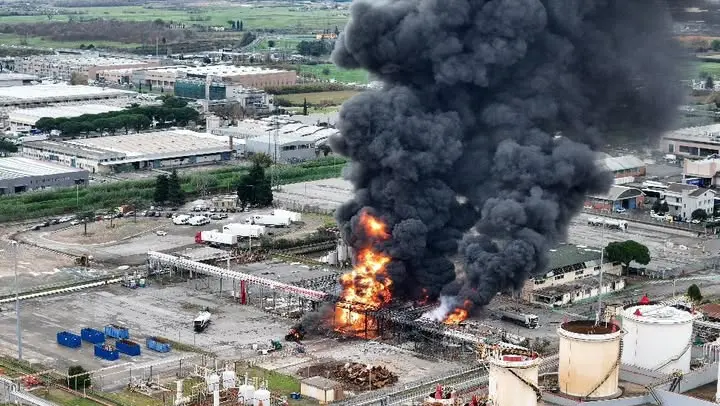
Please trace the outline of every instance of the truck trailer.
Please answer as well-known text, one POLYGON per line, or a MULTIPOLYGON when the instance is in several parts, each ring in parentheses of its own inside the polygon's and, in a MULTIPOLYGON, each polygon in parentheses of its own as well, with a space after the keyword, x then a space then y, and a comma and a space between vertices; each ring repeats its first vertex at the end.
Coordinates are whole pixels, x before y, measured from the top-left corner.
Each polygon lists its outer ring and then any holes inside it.
POLYGON ((201 231, 195 234, 195 243, 206 243, 212 245, 237 245, 237 236, 232 234, 223 233, 218 230, 211 230, 209 231, 201 231))
POLYGON ((276 209, 271 212, 271 215, 283 217, 287 217, 289 218, 291 222, 297 222, 301 221, 301 213, 286 210, 280 209, 276 209))
POLYGON ((250 224, 266 226, 283 227, 290 226, 291 222, 290 218, 286 216, 262 215, 254 215, 249 218, 246 223, 250 224))
POLYGON ((265 234, 265 227, 261 225, 246 224, 238 223, 234 223, 223 226, 222 232, 227 234, 231 234, 236 236, 239 238, 258 238, 265 234))
POLYGON ((503 320, 515 323, 531 329, 535 329, 539 327, 538 316, 532 314, 528 314, 516 311, 510 310, 500 310, 498 316, 503 320))
POLYGON ((210 312, 206 310, 207 311, 200 312, 194 320, 193 325, 194 331, 198 333, 203 332, 209 325, 211 321, 211 316, 210 312))

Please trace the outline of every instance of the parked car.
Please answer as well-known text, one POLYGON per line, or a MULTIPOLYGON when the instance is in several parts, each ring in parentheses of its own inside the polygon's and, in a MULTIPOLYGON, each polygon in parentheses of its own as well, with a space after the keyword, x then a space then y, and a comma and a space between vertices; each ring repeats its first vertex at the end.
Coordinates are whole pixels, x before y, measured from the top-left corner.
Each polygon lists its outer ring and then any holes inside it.
POLYGON ((615 212, 621 214, 626 212, 626 209, 621 207, 615 209, 615 212))
POLYGON ((77 225, 81 224, 81 221, 76 219, 73 220, 69 223, 74 226, 75 225, 77 225))
POLYGON ((134 211, 130 211, 128 212, 123 214, 124 217, 131 217, 135 215, 135 212, 134 211))
POLYGON ((171 212, 167 212, 169 213, 166 213, 165 217, 168 218, 173 218, 174 214, 171 212))
POLYGON ((167 234, 167 232, 162 230, 157 230, 156 233, 156 235, 161 236, 166 236, 167 234))

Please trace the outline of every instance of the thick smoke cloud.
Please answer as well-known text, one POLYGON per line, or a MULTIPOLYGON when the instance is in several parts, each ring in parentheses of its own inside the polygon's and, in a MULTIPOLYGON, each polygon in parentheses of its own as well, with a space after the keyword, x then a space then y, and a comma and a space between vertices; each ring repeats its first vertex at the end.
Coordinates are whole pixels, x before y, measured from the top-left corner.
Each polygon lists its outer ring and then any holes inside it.
POLYGON ((366 91, 345 103, 340 113, 340 135, 330 141, 334 151, 353 159, 345 175, 356 186, 355 198, 341 207, 336 214, 346 239, 358 248, 367 243, 358 229, 358 215, 363 208, 382 217, 392 229, 392 239, 381 248, 394 257, 390 270, 397 296, 418 298, 423 286, 434 296, 448 295, 484 306, 497 292, 520 287, 525 279, 544 268, 549 247, 564 237, 571 217, 580 209, 586 194, 606 191, 613 180, 595 165, 595 151, 614 135, 651 140, 669 126, 681 97, 675 64, 679 51, 671 36, 671 24, 663 0, 355 0, 351 7, 351 18, 333 52, 334 63, 346 68, 363 68, 385 84, 381 90, 366 91), (450 258, 459 253, 463 263, 457 273, 450 258))

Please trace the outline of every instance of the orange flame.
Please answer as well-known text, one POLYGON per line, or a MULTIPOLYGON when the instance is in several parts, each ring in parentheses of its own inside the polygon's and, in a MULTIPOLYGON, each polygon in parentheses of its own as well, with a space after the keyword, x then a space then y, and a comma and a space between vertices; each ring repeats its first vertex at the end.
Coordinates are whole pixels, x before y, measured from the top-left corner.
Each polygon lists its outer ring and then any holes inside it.
POLYGON ((429 301, 430 300, 428 292, 426 288, 422 288, 422 291, 421 289, 422 296, 420 300, 418 301, 418 305, 425 306, 429 301))
POLYGON ((469 314, 469 310, 472 304, 470 300, 465 300, 462 307, 458 307, 452 312, 447 316, 443 323, 447 325, 455 325, 460 323, 468 318, 469 314))
MULTIPOLYGON (((389 303, 391 299, 391 291, 392 281, 386 271, 386 267, 391 261, 390 257, 380 252, 375 251, 371 248, 364 248, 357 254, 357 263, 352 271, 343 275, 341 281, 343 288, 341 298, 344 303, 338 304, 335 309, 335 322, 336 330, 346 333, 364 336, 366 328, 372 327, 373 321, 368 320, 364 312, 356 311, 365 309, 352 309, 350 304, 357 304, 368 309, 378 308, 389 303)), ((364 231, 367 235, 380 240, 389 238, 386 224, 363 211, 360 221, 364 231)))

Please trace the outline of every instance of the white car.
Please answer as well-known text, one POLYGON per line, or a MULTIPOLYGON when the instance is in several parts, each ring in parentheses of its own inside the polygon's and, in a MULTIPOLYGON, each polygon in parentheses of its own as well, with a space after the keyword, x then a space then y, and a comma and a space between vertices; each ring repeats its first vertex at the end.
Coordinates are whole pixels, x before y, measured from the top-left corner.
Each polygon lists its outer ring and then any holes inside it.
POLYGON ((692 221, 691 219, 691 223, 696 224, 700 224, 701 222, 701 221, 697 219, 693 219, 692 221))
POLYGON ((162 230, 158 230, 157 232, 156 230, 156 235, 161 236, 166 236, 167 234, 167 232, 162 230))
POLYGON ((78 225, 81 224, 81 221, 76 219, 70 222, 70 224, 74 226, 74 225, 78 225))
POLYGON ((615 211, 617 213, 625 213, 626 211, 626 209, 621 207, 620 208, 616 208, 615 211))

